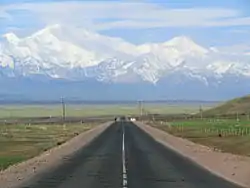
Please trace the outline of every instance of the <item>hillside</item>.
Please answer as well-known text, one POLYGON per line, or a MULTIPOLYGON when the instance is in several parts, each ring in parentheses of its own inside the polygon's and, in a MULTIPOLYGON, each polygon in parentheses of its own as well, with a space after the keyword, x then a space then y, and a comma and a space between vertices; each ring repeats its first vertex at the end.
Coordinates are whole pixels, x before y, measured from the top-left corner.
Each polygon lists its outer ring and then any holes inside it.
POLYGON ((211 109, 204 112, 204 115, 208 116, 213 115, 233 115, 238 113, 239 115, 248 114, 250 113, 250 95, 234 99, 223 104, 217 107, 211 109))

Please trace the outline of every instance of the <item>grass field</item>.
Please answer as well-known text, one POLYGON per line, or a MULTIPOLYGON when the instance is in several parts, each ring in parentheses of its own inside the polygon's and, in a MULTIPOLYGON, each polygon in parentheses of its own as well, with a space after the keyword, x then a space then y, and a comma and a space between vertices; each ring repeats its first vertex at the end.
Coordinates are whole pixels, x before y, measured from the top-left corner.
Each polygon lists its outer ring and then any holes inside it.
POLYGON ((213 120, 189 120, 177 122, 173 122, 167 123, 161 122, 153 123, 152 125, 158 128, 168 132, 176 136, 185 138, 197 143, 208 146, 217 150, 230 153, 243 155, 250 156, 250 121, 246 121, 227 120, 223 119, 219 120, 213 120))
POLYGON ((2 170, 13 164, 27 159, 37 155, 57 145, 59 145, 78 134, 81 132, 88 130, 96 125, 92 123, 93 124, 81 124, 59 125, 33 125, 29 126, 25 125, 10 125, 6 126, 4 125, 0 125, 0 170, 2 170))
MULTIPOLYGON (((71 117, 82 116, 90 116, 111 115, 132 115, 139 114, 140 110, 137 104, 133 105, 66 105, 66 115, 71 117)), ((0 118, 4 118, 27 117, 50 117, 48 116, 56 117, 62 115, 62 107, 59 105, 14 105, 2 105, 0 108, 0 118)), ((145 111, 152 113, 165 114, 188 113, 197 113, 199 109, 199 105, 179 105, 157 104, 145 104, 144 107, 145 111)), ((208 109, 212 107, 208 105, 203 107, 204 109, 208 109)))

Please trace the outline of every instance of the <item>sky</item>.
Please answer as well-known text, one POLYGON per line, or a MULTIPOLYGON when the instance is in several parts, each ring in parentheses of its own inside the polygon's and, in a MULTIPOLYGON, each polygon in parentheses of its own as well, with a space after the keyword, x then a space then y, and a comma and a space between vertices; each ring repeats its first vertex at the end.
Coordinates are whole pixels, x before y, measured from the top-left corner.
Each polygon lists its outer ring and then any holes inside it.
POLYGON ((84 28, 98 32, 106 35, 120 37, 132 43, 137 44, 156 42, 163 42, 173 37, 183 35, 191 38, 198 43, 204 46, 241 46, 250 45, 250 0, 118 0, 105 0, 101 1, 69 0, 0 0, 0 36, 11 31, 21 37, 27 36, 36 31, 49 25, 60 24, 66 26, 84 28))

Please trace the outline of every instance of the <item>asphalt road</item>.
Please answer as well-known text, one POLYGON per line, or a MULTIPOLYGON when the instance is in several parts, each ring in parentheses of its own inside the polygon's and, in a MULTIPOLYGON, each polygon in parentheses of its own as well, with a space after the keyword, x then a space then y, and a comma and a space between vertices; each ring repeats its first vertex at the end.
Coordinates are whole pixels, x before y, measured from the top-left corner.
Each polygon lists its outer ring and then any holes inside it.
POLYGON ((186 159, 156 142, 148 135, 131 123, 122 122, 124 123, 114 123, 97 138, 88 145, 83 148, 74 155, 64 159, 64 164, 45 173, 34 179, 26 185, 21 186, 21 188, 120 188, 124 187, 133 188, 238 188, 238 187, 215 176, 186 159))

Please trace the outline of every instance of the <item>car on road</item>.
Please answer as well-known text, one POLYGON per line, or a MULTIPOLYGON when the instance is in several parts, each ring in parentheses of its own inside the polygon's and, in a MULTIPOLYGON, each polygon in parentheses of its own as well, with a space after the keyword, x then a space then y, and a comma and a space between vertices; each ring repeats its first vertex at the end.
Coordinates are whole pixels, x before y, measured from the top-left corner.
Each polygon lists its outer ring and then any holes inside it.
POLYGON ((120 121, 126 121, 128 119, 124 116, 119 116, 121 117, 115 117, 115 122, 120 121))

